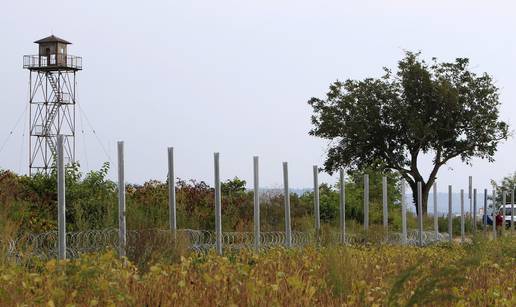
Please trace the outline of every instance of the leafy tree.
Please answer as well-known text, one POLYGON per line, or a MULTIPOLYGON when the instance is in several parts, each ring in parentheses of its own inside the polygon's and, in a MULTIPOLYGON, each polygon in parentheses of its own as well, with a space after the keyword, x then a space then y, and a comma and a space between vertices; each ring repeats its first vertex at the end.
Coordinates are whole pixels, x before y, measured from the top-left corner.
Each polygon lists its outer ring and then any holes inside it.
MULTIPOLYGON (((505 177, 499 183, 495 182, 497 181, 491 180, 491 184, 494 188, 496 192, 496 203, 498 204, 502 204, 502 198, 503 200, 502 193, 505 192, 506 194, 506 204, 511 204, 512 202, 512 194, 516 192, 515 190, 516 186, 516 172, 514 172, 514 173, 510 175, 505 177)), ((488 198, 492 199, 492 197, 488 198)))
POLYGON ((337 81, 330 85, 329 91, 325 99, 311 98, 308 103, 313 109, 311 135, 330 140, 327 158, 324 165, 325 170, 330 173, 344 167, 350 170, 363 169, 369 166, 398 171, 413 190, 414 204, 417 197, 417 181, 422 183, 423 213, 427 212, 428 195, 440 168, 453 158, 460 157, 463 162, 470 163, 473 156, 491 161, 500 141, 508 138, 508 125, 499 119, 499 93, 490 75, 486 73, 478 75, 471 71, 468 58, 458 58, 453 62, 439 62, 434 58, 430 65, 421 59, 419 53, 407 52, 404 58, 398 64, 398 71, 394 73, 385 67, 385 74, 380 78, 369 78, 362 80, 337 81), (418 158, 423 154, 433 154, 433 167, 425 181, 421 173, 418 158))
POLYGON ((224 194, 238 193, 242 193, 246 191, 246 181, 238 178, 238 177, 233 178, 235 179, 229 179, 224 182, 221 183, 221 192, 224 194))

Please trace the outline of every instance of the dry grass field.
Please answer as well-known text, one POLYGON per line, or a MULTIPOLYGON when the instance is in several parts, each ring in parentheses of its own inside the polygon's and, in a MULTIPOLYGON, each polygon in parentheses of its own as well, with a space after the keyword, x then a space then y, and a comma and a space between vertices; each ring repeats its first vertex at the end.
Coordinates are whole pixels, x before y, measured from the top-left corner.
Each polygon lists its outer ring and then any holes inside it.
POLYGON ((0 301, 2 306, 25 305, 70 306, 313 306, 407 306, 419 305, 446 306, 516 306, 516 240, 513 236, 495 240, 475 240, 471 243, 435 246, 422 248, 383 245, 310 247, 290 249, 276 248, 257 253, 245 250, 220 257, 213 253, 203 254, 190 254, 173 259, 165 257, 141 270, 129 261, 119 260, 115 253, 85 255, 80 258, 62 262, 33 260, 16 264, 4 260, 0 267, 0 301))

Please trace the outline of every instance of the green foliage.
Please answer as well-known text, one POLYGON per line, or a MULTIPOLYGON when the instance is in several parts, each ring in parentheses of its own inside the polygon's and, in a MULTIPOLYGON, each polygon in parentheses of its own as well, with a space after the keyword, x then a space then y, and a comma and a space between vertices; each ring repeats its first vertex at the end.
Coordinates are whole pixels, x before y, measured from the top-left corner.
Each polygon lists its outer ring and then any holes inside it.
POLYGON ((514 173, 510 175, 505 177, 501 180, 500 184, 498 184, 494 181, 491 182, 493 186, 494 186, 498 189, 496 190, 503 190, 509 193, 515 189, 516 185, 516 172, 514 172, 514 173))
MULTIPOLYGON (((3 195, 0 205, 6 209, 8 219, 16 221, 26 230, 33 232, 42 232, 56 228, 57 204, 57 176, 55 171, 48 174, 39 173, 32 176, 18 176, 13 173, 3 176, 0 182, 0 195, 3 195)), ((78 164, 69 165, 66 170, 66 186, 67 210, 66 215, 68 231, 112 227, 117 222, 114 217, 116 198, 116 185, 111 181, 107 179, 107 173, 110 165, 106 162, 99 171, 91 171, 84 176, 80 173, 78 164)))
MULTIPOLYGON (((363 199, 364 191, 363 172, 355 171, 350 173, 349 180, 346 180, 345 192, 346 202, 346 219, 363 222, 363 199)), ((339 197, 338 183, 333 186, 324 183, 320 185, 320 207, 321 221, 334 224, 338 222, 339 208, 339 197)), ((382 198, 382 178, 385 174, 370 168, 365 171, 369 174, 370 189, 369 193, 370 207, 370 221, 373 223, 382 223, 382 198)), ((387 193, 388 197, 389 220, 392 224, 394 213, 399 213, 400 208, 399 204, 401 196, 398 187, 400 177, 393 173, 387 173, 385 176, 387 177, 388 187, 387 193)), ((302 203, 313 204, 314 197, 312 191, 304 193, 300 198, 302 203)), ((313 205, 310 209, 309 213, 313 216, 313 205)))
MULTIPOLYGON (((496 192, 495 198, 496 200, 497 206, 501 205, 503 197, 502 194, 504 191, 506 194, 506 204, 512 204, 512 197, 514 196, 516 184, 516 171, 510 175, 503 178, 499 184, 495 180, 491 180, 491 183, 494 188, 496 192)), ((488 197, 492 200, 492 195, 488 197)))
MULTIPOLYGON (((0 219, 0 227, 5 228, 6 221, 16 223, 20 232, 42 232, 56 229, 57 211, 56 176, 55 172, 48 174, 37 174, 33 176, 19 176, 11 172, 3 171, 0 175, 0 205, 5 218, 0 219)), ((117 227, 118 206, 117 185, 107 178, 110 164, 106 163, 100 170, 88 172, 85 176, 79 170, 79 164, 70 165, 66 172, 67 225, 68 231, 75 231, 117 227)), ((151 180, 141 185, 131 184, 126 185, 127 223, 129 229, 160 228, 168 228, 168 183, 156 180, 151 180)), ((214 189, 204 182, 188 181, 178 179, 176 183, 177 215, 178 227, 196 229, 214 229, 214 189)), ((228 231, 251 231, 253 215, 253 192, 246 189, 246 182, 237 177, 223 182, 221 186, 222 194, 223 230, 228 231)), ((262 196, 262 230, 282 230, 284 218, 283 195, 278 192, 262 196)), ((305 217, 313 213, 311 201, 305 204, 296 194, 291 195, 293 226, 298 230, 305 230, 307 226, 305 217)))
POLYGON ((225 194, 240 193, 245 193, 246 191, 246 181, 242 180, 237 177, 233 178, 235 179, 225 181, 221 183, 221 192, 225 194))
MULTIPOLYGON (((109 164, 105 163, 101 169, 83 175, 79 170, 79 164, 69 165, 66 174, 67 223, 68 231, 76 231, 117 227, 118 205, 117 185, 108 178, 109 164)), ((27 176, 19 176, 10 172, 3 172, 0 181, 0 199, 5 217, 0 222, 7 221, 18 223, 21 232, 42 232, 56 229, 57 204, 56 185, 56 174, 27 176)), ((157 180, 150 180, 141 185, 131 184, 126 185, 127 223, 129 229, 169 228, 168 183, 157 180)), ((176 183, 177 219, 179 228, 206 229, 214 229, 214 189, 202 181, 187 181, 178 179, 176 183)), ((246 182, 238 178, 223 181, 221 185, 223 230, 228 231, 252 231, 253 219, 253 192, 246 189, 246 182)), ((370 179, 370 222, 375 223, 382 223, 382 175, 388 177, 389 224, 399 224, 399 204, 400 196, 398 188, 399 176, 393 173, 384 174, 372 169, 367 169, 370 179)), ((284 197, 280 191, 269 191, 261 195, 261 227, 263 231, 282 231, 284 227, 284 197)), ((312 230, 314 222, 314 208, 313 191, 299 195, 291 193, 291 213, 293 229, 299 231, 312 230)), ((349 224, 353 220, 359 223, 363 221, 363 173, 353 172, 346 181, 346 218, 349 224)), ((322 183, 320 189, 321 221, 335 227, 338 223, 339 207, 339 198, 338 185, 322 183)), ((400 227, 392 225, 396 230, 400 227)))
MULTIPOLYGON (((20 233, 49 231, 57 229, 56 182, 55 175, 19 176, 13 173, 4 171, 0 175, 0 230, 12 237, 16 236, 14 229, 20 233)), ((107 178, 110 165, 106 163, 101 169, 82 175, 79 171, 78 165, 71 166, 67 171, 67 223, 68 231, 111 228, 117 228, 118 204, 117 185, 107 178)), ((127 213, 126 215, 128 229, 143 229, 158 228, 165 229, 169 227, 168 190, 168 183, 156 180, 151 180, 141 185, 129 184, 126 188, 127 213)), ((203 229, 209 230, 214 229, 214 189, 204 182, 188 181, 178 179, 176 183, 177 217, 178 228, 203 229)), ((253 221, 253 192, 245 188, 245 181, 235 178, 222 182, 222 221, 224 231, 252 231, 253 221)), ((401 231, 401 216, 399 184, 399 175, 392 172, 383 173, 371 168, 365 171, 369 174, 370 188, 370 225, 382 225, 382 177, 386 175, 388 183, 388 219, 390 231, 401 231)), ((356 233, 362 229, 363 215, 363 172, 353 171, 346 180, 346 218, 348 231, 356 233)), ((284 198, 281 191, 270 190, 261 194, 261 231, 284 231, 284 198)), ((313 191, 308 191, 301 195, 291 194, 291 207, 292 229, 298 231, 310 231, 314 229, 314 206, 313 191)), ((335 229, 339 223, 339 198, 338 185, 322 183, 320 189, 321 220, 323 225, 335 229)), ((417 229, 416 217, 409 213, 407 222, 409 229, 417 229)), ((460 234, 460 218, 454 218, 453 223, 454 236, 460 234)), ((441 232, 447 232, 447 219, 440 217, 439 226, 441 232)), ((433 223, 431 217, 425 218, 424 228, 431 231, 433 223)), ((466 231, 470 234, 472 226, 470 220, 466 218, 466 231)))
POLYGON ((439 63, 435 58, 430 65, 421 59, 419 53, 407 52, 405 58, 398 62, 398 70, 395 74, 386 68, 384 77, 358 80, 337 81, 330 85, 329 91, 325 99, 313 98, 308 102, 313 108, 312 122, 314 127, 309 134, 331 141, 324 167, 326 171, 331 173, 342 167, 352 170, 362 170, 368 167, 396 170, 410 185, 414 195, 417 195, 417 182, 423 182, 423 207, 425 214, 428 194, 440 168, 450 160, 458 156, 468 164, 474 156, 493 161, 494 154, 500 141, 508 138, 508 124, 499 120, 499 108, 500 104, 498 90, 491 77, 486 73, 479 76, 470 70, 468 59, 459 58, 454 62, 439 63), (418 166, 418 156, 428 153, 434 153, 434 166, 426 181, 422 176, 418 166))
POLYGON ((109 170, 109 163, 105 162, 99 171, 90 171, 83 179, 77 168, 69 168, 67 172, 73 176, 73 181, 67 179, 67 202, 72 204, 70 213, 72 220, 69 222, 76 225, 76 230, 96 229, 114 227, 117 225, 117 210, 114 204, 116 199, 116 192, 117 188, 115 183, 107 179, 107 175, 109 170))

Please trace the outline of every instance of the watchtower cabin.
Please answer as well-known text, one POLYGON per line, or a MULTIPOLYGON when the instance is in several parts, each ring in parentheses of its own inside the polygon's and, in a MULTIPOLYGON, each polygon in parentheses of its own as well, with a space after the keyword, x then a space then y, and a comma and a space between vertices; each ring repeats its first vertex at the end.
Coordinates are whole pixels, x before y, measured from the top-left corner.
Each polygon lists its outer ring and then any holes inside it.
POLYGON ((39 49, 38 55, 28 55, 24 56, 24 68, 33 70, 38 69, 54 69, 58 68, 64 70, 82 70, 82 58, 80 57, 69 55, 67 51, 68 46, 72 43, 68 41, 53 35, 41 39, 34 42, 39 45, 38 49, 39 49))
POLYGON ((64 135, 64 153, 65 163, 75 162, 75 119, 76 91, 76 72, 82 70, 82 58, 68 54, 68 48, 71 42, 53 35, 33 42, 38 44, 38 55, 24 55, 23 60, 23 68, 28 69, 30 86, 29 95, 30 112, 29 135, 29 173, 49 172, 53 166, 56 158, 57 135, 64 135))

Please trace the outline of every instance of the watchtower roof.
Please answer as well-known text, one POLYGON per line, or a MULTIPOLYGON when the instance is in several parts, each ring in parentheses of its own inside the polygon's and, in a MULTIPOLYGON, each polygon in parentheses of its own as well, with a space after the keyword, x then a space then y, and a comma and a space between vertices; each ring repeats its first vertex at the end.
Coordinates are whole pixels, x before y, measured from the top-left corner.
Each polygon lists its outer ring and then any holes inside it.
POLYGON ((52 35, 49 36, 44 38, 36 41, 34 43, 38 44, 45 43, 54 43, 54 42, 66 44, 72 44, 72 43, 65 40, 56 36, 52 35))

